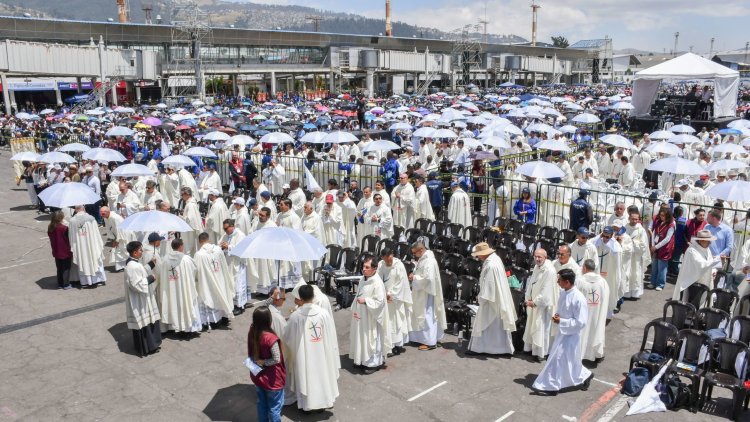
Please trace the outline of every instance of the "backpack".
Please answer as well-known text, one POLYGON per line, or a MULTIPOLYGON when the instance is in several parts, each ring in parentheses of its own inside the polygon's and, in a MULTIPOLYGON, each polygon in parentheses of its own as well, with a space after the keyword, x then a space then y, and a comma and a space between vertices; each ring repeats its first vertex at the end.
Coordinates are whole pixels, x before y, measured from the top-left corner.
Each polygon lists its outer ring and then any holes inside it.
POLYGON ((691 388, 685 383, 675 374, 669 374, 663 382, 660 396, 666 407, 671 410, 676 410, 682 408, 686 408, 690 406, 691 396, 691 388))
POLYGON ((622 393, 631 397, 637 397, 641 392, 643 388, 650 380, 649 369, 642 367, 633 367, 628 373, 625 379, 622 389, 622 393))
POLYGON ((346 285, 341 286, 337 287, 335 296, 337 305, 342 309, 349 308, 352 304, 354 300, 354 295, 352 292, 350 287, 346 285))

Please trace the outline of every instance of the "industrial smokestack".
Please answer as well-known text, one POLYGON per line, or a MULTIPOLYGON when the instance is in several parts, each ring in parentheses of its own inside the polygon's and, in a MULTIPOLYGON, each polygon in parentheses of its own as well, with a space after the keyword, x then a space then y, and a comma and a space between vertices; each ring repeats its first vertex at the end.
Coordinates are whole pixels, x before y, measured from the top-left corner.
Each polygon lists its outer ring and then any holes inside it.
POLYGON ((394 34, 392 34, 391 11, 391 2, 390 0, 386 0, 385 5, 385 36, 390 37, 394 34))

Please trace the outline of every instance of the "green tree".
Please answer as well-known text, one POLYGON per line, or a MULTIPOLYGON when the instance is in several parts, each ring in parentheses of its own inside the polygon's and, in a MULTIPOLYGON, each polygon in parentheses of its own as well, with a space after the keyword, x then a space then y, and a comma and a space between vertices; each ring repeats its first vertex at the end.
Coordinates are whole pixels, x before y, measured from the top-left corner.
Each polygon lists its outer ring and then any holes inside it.
POLYGON ((565 48, 569 47, 570 44, 566 37, 562 36, 553 36, 551 37, 553 44, 553 46, 559 48, 565 48))

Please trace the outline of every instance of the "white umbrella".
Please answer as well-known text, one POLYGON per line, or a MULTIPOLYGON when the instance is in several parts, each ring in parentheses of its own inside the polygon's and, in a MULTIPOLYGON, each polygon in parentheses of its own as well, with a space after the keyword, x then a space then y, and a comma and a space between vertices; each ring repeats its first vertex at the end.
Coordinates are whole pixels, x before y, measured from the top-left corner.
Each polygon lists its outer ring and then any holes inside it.
POLYGON ((673 132, 664 130, 660 130, 654 132, 649 135, 649 138, 653 140, 667 140, 671 139, 675 135, 673 132))
POLYGON ((395 143, 391 141, 387 140, 376 140, 371 142, 370 142, 362 149, 362 153, 374 151, 387 151, 400 149, 401 147, 395 143))
POLYGON ((729 170, 736 169, 743 169, 748 167, 748 164, 741 161, 728 159, 723 159, 711 163, 705 168, 709 171, 729 170))
POLYGON ((204 147, 192 147, 182 153, 183 155, 190 156, 204 157, 213 158, 217 158, 216 154, 209 149, 204 147))
POLYGON ((50 186, 39 193, 39 197, 44 203, 47 206, 58 208, 64 208, 79 205, 93 204, 102 199, 90 187, 85 184, 77 182, 69 182, 67 183, 58 183, 50 186))
POLYGON ((58 149, 58 151, 63 152, 85 152, 90 150, 91 148, 88 146, 84 144, 80 143, 70 143, 65 145, 58 149))
POLYGON ((433 133, 431 137, 433 138, 444 139, 454 139, 458 137, 456 133, 451 130, 447 129, 438 129, 433 133))
POLYGON ((531 161, 523 164, 516 169, 517 173, 530 177, 547 179, 552 178, 560 178, 564 177, 564 172, 554 164, 541 161, 531 161))
POLYGON ((48 108, 46 108, 39 112, 39 116, 40 115, 54 114, 55 112, 56 111, 48 108))
POLYGON ((193 230, 187 222, 181 218, 168 212, 152 210, 135 213, 128 217, 120 223, 118 227, 124 231, 133 232, 162 232, 166 231, 181 232, 188 232, 193 230))
POLYGON ((482 146, 482 144, 479 140, 472 138, 468 137, 464 137, 466 138, 462 138, 459 140, 463 141, 465 146, 470 149, 475 149, 481 146, 482 146))
POLYGON ((38 161, 52 164, 55 163, 75 163, 76 161, 74 158, 67 154, 60 152, 52 151, 54 152, 49 152, 38 157, 38 161))
POLYGON ((106 113, 102 110, 98 109, 93 109, 91 110, 86 110, 84 113, 85 115, 100 116, 106 113))
POLYGON ((322 141, 324 143, 348 143, 352 142, 355 143, 359 142, 358 138, 352 134, 348 132, 342 131, 336 131, 327 134, 322 141))
POLYGON ((711 153, 719 153, 724 154, 728 153, 739 154, 745 154, 749 152, 742 146, 735 144, 727 143, 729 144, 722 144, 715 147, 711 150, 711 153))
POLYGON ((572 122, 582 124, 593 124, 597 123, 601 121, 598 117, 592 114, 588 113, 582 113, 572 118, 572 122))
POLYGON ((299 230, 280 227, 273 227, 255 231, 246 237, 233 248, 229 254, 243 258, 270 259, 297 262, 316 260, 326 253, 326 248, 322 243, 312 236, 299 230))
POLYGON ((635 108, 633 105, 627 102, 621 101, 612 106, 611 109, 616 110, 631 110, 635 108))
POLYGON ((634 149, 633 144, 628 139, 621 135, 613 134, 609 134, 611 135, 606 135, 600 138, 600 141, 610 145, 612 145, 618 148, 634 149))
POLYGON ((688 134, 677 134, 668 139, 668 142, 676 144, 684 144, 703 143, 700 139, 695 136, 688 134))
POLYGON ((683 124, 679 124, 679 125, 672 126, 669 130, 674 133, 692 133, 696 132, 696 130, 690 126, 688 125, 683 124))
POLYGON ((328 133, 323 132, 315 131, 304 134, 300 141, 304 143, 319 144, 325 143, 324 139, 328 133))
POLYGON ((211 141, 225 141, 230 139, 229 135, 223 132, 219 131, 214 131, 207 134, 203 137, 204 140, 211 141))
POLYGON ((177 166, 186 167, 195 166, 196 164, 192 159, 184 155, 171 155, 163 160, 162 162, 164 165, 177 166))
POLYGON ((265 135, 260 139, 260 143, 280 144, 287 143, 295 143, 294 139, 289 135, 283 132, 272 132, 265 135))
POLYGON ((503 138, 496 136, 490 136, 483 139, 484 145, 496 148, 504 149, 511 148, 510 144, 503 138))
POLYGON ((133 108, 127 107, 116 107, 113 111, 116 113, 121 113, 125 114, 130 113, 135 113, 135 111, 133 108))
POLYGON ((16 114, 15 117, 22 120, 27 120, 31 118, 32 116, 31 114, 24 112, 20 112, 16 114))
POLYGON ((106 148, 93 148, 88 151, 83 153, 82 157, 85 159, 106 162, 120 162, 127 161, 124 155, 123 155, 118 151, 112 149, 106 148))
POLYGON ((746 201, 750 201, 750 182, 739 180, 730 180, 715 185, 706 190, 705 195, 713 198, 722 199, 726 201, 738 201, 742 202, 746 201))
POLYGON ((508 134, 509 135, 515 135, 519 136, 523 135, 523 132, 518 126, 512 124, 505 126, 503 129, 504 133, 508 134))
POLYGON ((200 100, 195 100, 190 104, 194 107, 200 107, 205 105, 205 102, 204 102, 200 100))
POLYGON ((38 161, 40 155, 35 152, 31 151, 23 151, 25 152, 20 152, 13 155, 10 159, 10 160, 17 161, 38 161))
MULTIPOLYGON (((750 120, 743 119, 739 119, 731 122, 727 124, 727 127, 736 129, 749 128, 750 128, 750 120)), ((42 113, 39 114, 43 114, 43 111, 42 113)))
POLYGON ((583 108, 581 105, 574 103, 565 103, 564 106, 567 110, 580 111, 584 110, 584 106, 583 108))
POLYGON ((255 143, 254 139, 247 135, 235 135, 230 138, 230 139, 227 145, 240 145, 245 146, 252 145, 255 143))
POLYGON ((661 171, 667 173, 689 175, 698 175, 707 174, 707 171, 695 162, 674 156, 658 160, 650 164, 646 169, 653 171, 661 171))
POLYGON ((436 130, 430 127, 423 127, 414 131, 412 135, 416 137, 420 137, 425 138, 432 137, 432 136, 436 130))
POLYGON ((154 171, 144 165, 140 164, 135 164, 131 163, 117 167, 111 174, 112 177, 126 177, 126 178, 142 176, 154 176, 154 171))
POLYGON ((107 131, 105 134, 106 137, 123 136, 132 136, 135 132, 135 131, 129 128, 122 126, 115 126, 107 131))
POLYGON ((157 103, 155 107, 159 109, 165 109, 169 107, 166 104, 162 103, 157 103))
POLYGON ((394 124, 389 127, 389 130, 412 130, 413 128, 412 126, 407 123, 401 122, 399 122, 394 124))
POLYGON ((563 140, 548 139, 538 143, 534 147, 537 149, 541 149, 554 151, 569 152, 572 150, 563 140))
POLYGON ((669 155, 682 155, 682 150, 675 145, 667 142, 656 142, 651 144, 645 149, 649 152, 654 153, 659 153, 669 155))
POLYGON ((561 127, 560 126, 559 130, 564 133, 575 133, 579 130, 578 129, 576 126, 570 125, 566 125, 561 127))

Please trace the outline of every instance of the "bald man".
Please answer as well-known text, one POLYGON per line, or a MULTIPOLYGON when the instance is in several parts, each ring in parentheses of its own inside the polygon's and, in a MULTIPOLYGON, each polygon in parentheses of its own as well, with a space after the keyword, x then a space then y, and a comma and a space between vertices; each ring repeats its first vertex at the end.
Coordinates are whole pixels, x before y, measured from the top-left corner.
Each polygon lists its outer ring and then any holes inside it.
POLYGON ((547 259, 547 252, 543 249, 538 249, 533 253, 534 269, 527 282, 525 297, 527 312, 527 321, 523 339, 524 343, 524 351, 531 352, 538 362, 542 362, 549 351, 550 339, 551 319, 555 312, 556 303, 559 296, 559 289, 556 284, 557 277, 553 263, 547 259))

